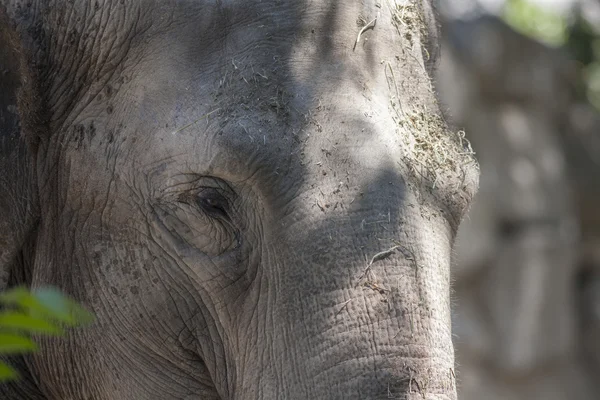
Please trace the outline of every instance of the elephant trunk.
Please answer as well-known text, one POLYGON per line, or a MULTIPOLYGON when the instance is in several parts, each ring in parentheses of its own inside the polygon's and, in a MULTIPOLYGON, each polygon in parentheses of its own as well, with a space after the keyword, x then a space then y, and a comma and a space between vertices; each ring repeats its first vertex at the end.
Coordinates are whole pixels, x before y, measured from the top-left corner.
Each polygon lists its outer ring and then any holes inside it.
MULTIPOLYGON (((264 325, 256 327, 258 336, 263 335, 269 349, 251 357, 245 370, 238 375, 257 383, 239 386, 258 388, 258 398, 314 399, 387 399, 391 398, 422 399, 456 399, 453 349, 451 339, 449 292, 450 228, 444 219, 425 204, 399 213, 399 208, 389 209, 388 205, 402 203, 413 204, 413 195, 402 185, 390 186, 386 175, 385 186, 377 188, 378 198, 368 198, 371 191, 365 189, 363 203, 358 201, 354 210, 337 210, 322 214, 320 221, 308 223, 306 218, 283 222, 287 230, 274 235, 268 258, 279 264, 273 267, 281 272, 275 281, 262 281, 269 290, 263 304, 267 314, 264 325)), ((243 393, 238 398, 256 398, 256 394, 243 393)), ((263 343, 254 343, 257 350, 262 348, 263 343)))

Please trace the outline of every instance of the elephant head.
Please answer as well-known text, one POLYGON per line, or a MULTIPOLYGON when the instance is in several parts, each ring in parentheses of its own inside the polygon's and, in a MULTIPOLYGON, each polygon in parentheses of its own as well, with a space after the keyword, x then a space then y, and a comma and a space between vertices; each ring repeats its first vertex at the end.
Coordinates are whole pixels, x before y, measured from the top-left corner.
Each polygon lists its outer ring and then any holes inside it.
POLYGON ((399 398, 456 399, 449 296, 449 260, 456 229, 477 187, 478 170, 464 138, 448 129, 440 113, 430 79, 438 56, 437 22, 430 1, 183 0, 179 1, 6 1, 2 1, 3 43, 18 59, 18 115, 25 154, 17 158, 27 171, 4 183, 10 225, 2 234, 9 284, 55 285, 94 311, 98 322, 88 329, 71 332, 66 339, 44 340, 39 353, 20 362, 26 381, 0 387, 3 398, 78 399, 372 399, 399 398), (25 202, 31 212, 18 214, 25 202))

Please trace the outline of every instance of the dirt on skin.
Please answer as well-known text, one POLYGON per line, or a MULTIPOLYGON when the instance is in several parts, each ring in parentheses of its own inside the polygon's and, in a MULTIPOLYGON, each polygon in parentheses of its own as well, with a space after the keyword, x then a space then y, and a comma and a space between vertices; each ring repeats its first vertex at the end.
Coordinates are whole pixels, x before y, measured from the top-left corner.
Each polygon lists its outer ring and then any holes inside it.
POLYGON ((432 104, 432 112, 427 107, 428 102, 424 96, 435 100, 435 93, 425 64, 430 56, 426 46, 428 31, 423 12, 419 5, 407 2, 403 4, 392 4, 388 3, 393 13, 392 20, 401 39, 403 57, 396 56, 397 60, 404 59, 406 63, 412 63, 417 76, 399 77, 394 73, 395 69, 390 62, 386 62, 385 69, 391 93, 390 105, 404 145, 405 153, 403 162, 414 179, 426 193, 433 194, 436 188, 447 187, 450 182, 452 187, 443 191, 442 202, 448 207, 456 202, 466 178, 467 170, 477 165, 472 148, 463 131, 456 131, 449 129, 448 124, 439 113, 437 104, 432 104), (423 94, 423 87, 429 87, 430 93, 423 94), (456 182, 456 176, 459 176, 463 179, 456 182))
POLYGON ((405 4, 403 5, 397 4, 393 14, 393 21, 400 33, 400 28, 403 27, 403 32, 401 33, 405 39, 409 42, 412 48, 413 42, 413 34, 416 30, 422 36, 424 32, 425 26, 424 20, 421 11, 413 4, 405 4))

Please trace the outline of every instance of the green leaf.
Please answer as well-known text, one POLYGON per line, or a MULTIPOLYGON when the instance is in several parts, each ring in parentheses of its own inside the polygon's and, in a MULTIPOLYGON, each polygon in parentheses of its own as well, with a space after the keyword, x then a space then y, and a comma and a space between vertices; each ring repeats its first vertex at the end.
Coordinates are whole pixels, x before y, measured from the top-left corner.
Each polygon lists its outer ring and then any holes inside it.
POLYGON ((69 312, 68 300, 58 290, 51 288, 42 288, 35 291, 34 295, 38 302, 50 311, 50 315, 54 318, 69 325, 73 325, 73 320, 69 312))
POLYGON ((0 294, 0 303, 6 306, 18 306, 25 309, 38 308, 42 307, 39 303, 35 297, 33 297, 29 291, 23 287, 16 287, 7 290, 0 294))
POLYGON ((15 306, 24 310, 34 318, 58 321, 68 326, 87 325, 95 320, 93 315, 71 299, 64 295, 57 289, 49 287, 36 289, 31 293, 26 289, 22 287, 16 287, 8 290, 0 294, 0 303, 6 306, 15 306))
POLYGON ((25 298, 29 297, 29 292, 25 288, 21 287, 16 287, 7 290, 0 293, 0 303, 7 305, 13 305, 18 304, 25 298))
POLYGON ((34 315, 37 317, 47 319, 53 319, 52 311, 43 305, 30 291, 23 287, 15 287, 17 288, 12 288, 0 294, 0 304, 7 306, 11 306, 20 308, 28 314, 34 315))
POLYGON ((502 17, 511 27, 522 34, 552 46, 559 46, 564 44, 567 39, 567 23, 565 17, 557 13, 539 6, 528 0, 507 0, 504 5, 502 17))
MULTIPOLYGON (((28 353, 38 349, 36 344, 26 335, 32 333, 48 335, 60 335, 64 334, 62 325, 75 326, 93 322, 96 317, 74 301, 53 288, 45 288, 37 289, 32 293, 22 287, 16 287, 0 293, 0 334, 0 356, 4 355, 28 353)), ((18 378, 18 372, 0 360, 0 383, 18 378)))
POLYGON ((47 321, 46 319, 38 318, 18 312, 12 311, 8 311, 0 313, 0 330, 7 330, 5 329, 24 331, 24 332, 51 335, 59 335, 63 333, 61 328, 47 321))
POLYGON ((13 380, 19 377, 19 374, 12 368, 6 364, 0 361, 0 382, 5 382, 11 380, 13 380))
POLYGON ((5 333, 0 333, 0 354, 4 355, 9 354, 22 353, 29 352, 37 350, 37 345, 30 339, 21 335, 5 333))
POLYGON ((95 320, 94 316, 74 301, 62 294, 61 292, 54 288, 40 288, 35 291, 34 295, 38 302, 50 311, 51 316, 61 322, 69 326, 85 325, 91 323, 95 320))

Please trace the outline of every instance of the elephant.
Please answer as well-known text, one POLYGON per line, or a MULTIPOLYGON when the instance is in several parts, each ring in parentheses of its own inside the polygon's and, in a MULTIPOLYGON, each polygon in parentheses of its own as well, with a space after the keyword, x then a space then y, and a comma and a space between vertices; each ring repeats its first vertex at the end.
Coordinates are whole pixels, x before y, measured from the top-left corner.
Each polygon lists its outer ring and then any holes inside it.
POLYGON ((432 0, 289 0, 69 1, 1 0, 0 13, 4 78, 3 111, 1 262, 3 287, 53 285, 95 313, 95 324, 68 332, 64 338, 39 338, 39 352, 13 360, 21 374, 21 381, 0 385, 2 399, 389 399, 456 399, 450 308, 450 261, 454 236, 478 187, 478 166, 465 138, 448 127, 440 111, 432 81, 439 54, 439 28, 432 0))

